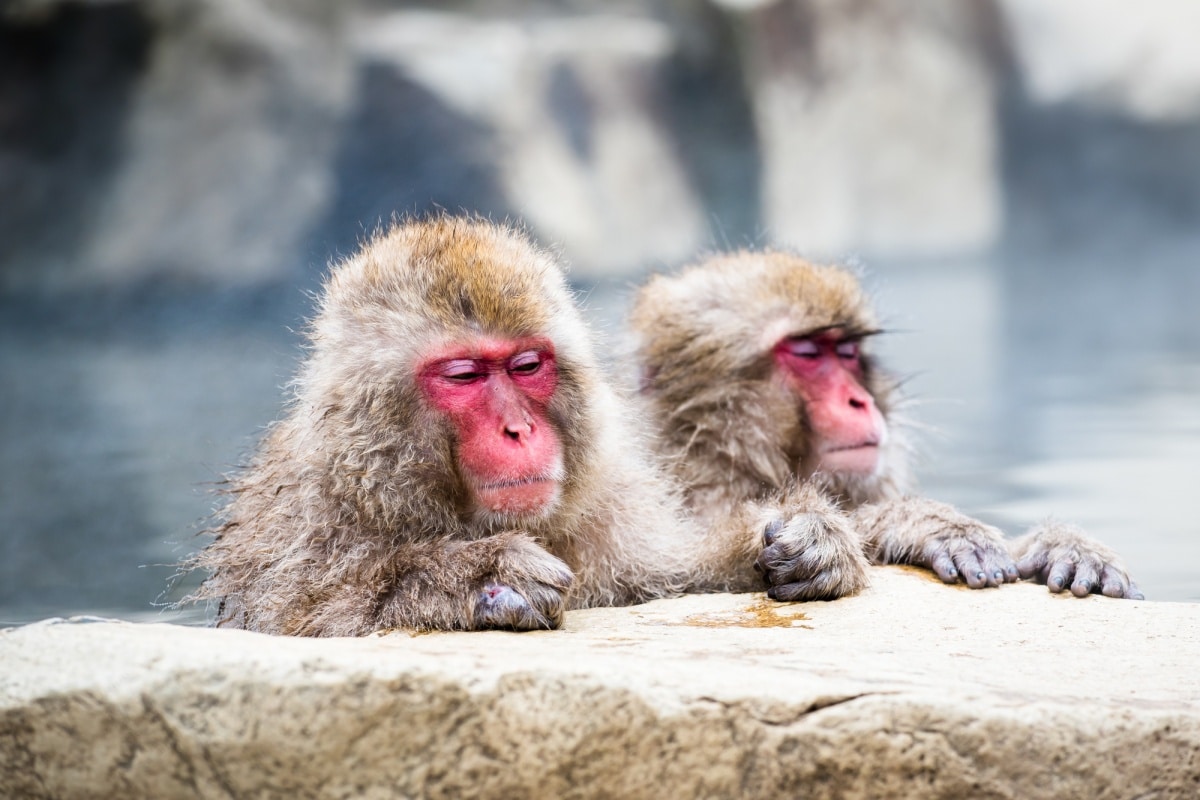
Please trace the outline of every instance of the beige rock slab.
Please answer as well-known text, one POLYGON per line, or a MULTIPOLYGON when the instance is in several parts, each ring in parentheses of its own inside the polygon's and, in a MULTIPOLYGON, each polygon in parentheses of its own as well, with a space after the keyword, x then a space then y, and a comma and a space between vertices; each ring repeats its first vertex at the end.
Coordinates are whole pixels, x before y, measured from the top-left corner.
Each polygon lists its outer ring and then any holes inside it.
POLYGON ((1182 798, 1200 796, 1200 605, 1053 597, 1042 587, 1024 584, 983 591, 949 588, 912 569, 879 568, 865 594, 831 603, 776 605, 757 594, 692 596, 635 607, 572 612, 563 630, 532 633, 395 633, 361 639, 315 640, 276 638, 244 632, 111 622, 88 624, 48 621, 0 633, 0 797, 628 797, 632 798, 765 797, 1182 798))

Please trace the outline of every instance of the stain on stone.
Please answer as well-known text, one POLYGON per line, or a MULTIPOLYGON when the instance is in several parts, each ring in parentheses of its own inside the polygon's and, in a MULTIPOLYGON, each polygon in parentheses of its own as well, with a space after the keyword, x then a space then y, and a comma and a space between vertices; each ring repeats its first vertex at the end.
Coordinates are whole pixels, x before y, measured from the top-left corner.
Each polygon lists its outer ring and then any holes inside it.
POLYGON ((692 627, 719 628, 739 627, 744 628, 803 628, 812 630, 814 626, 802 624, 809 619, 803 612, 795 611, 795 605, 779 603, 769 600, 763 595, 755 602, 733 615, 707 613, 691 615, 683 619, 681 623, 667 623, 680 624, 692 627))

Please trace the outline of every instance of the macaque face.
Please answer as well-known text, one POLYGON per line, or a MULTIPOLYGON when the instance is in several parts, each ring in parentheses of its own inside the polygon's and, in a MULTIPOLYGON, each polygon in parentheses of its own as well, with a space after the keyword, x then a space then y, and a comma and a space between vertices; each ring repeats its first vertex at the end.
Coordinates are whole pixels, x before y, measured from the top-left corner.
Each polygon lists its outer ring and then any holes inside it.
POLYGON ((810 333, 785 337, 774 348, 776 369, 801 400, 815 438, 812 449, 817 459, 817 470, 867 475, 874 474, 880 467, 880 446, 886 441, 887 425, 871 394, 863 385, 863 368, 860 351, 860 337, 850 336, 842 328, 832 328, 810 333))
POLYGON ((482 338, 443 349, 424 362, 418 372, 418 383, 427 401, 450 420, 457 434, 457 462, 478 511, 520 515, 547 513, 557 505, 564 474, 559 434, 548 422, 547 407, 556 391, 558 375, 552 343, 543 338, 507 339, 482 338))

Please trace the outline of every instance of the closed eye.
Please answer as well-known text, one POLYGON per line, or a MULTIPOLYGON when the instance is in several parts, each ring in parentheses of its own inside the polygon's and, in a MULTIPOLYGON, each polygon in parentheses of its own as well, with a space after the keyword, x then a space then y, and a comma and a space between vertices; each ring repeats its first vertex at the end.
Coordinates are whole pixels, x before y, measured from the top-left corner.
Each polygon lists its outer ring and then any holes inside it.
POLYGON ((457 383, 469 383, 484 377, 485 373, 481 372, 473 361, 464 360, 447 363, 440 371, 440 378, 457 383))
POLYGON ((527 375, 532 374, 537 372, 543 363, 541 354, 533 351, 517 355, 510 361, 508 369, 512 373, 527 375))
POLYGON ((792 339, 787 342, 786 347, 787 352, 794 356, 810 359, 814 359, 820 357, 821 349, 817 343, 809 339, 792 339))

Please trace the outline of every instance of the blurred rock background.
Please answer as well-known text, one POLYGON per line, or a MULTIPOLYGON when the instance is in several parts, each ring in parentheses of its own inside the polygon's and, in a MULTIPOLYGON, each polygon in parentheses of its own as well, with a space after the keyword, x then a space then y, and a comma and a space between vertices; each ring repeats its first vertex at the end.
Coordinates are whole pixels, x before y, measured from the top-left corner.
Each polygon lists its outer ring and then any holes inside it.
POLYGON ((887 345, 900 370, 925 374, 915 394, 956 401, 915 415, 941 432, 932 438, 925 487, 1013 530, 1048 512, 1076 517, 1129 554, 1151 598, 1200 600, 1200 545, 1183 503, 1200 449, 1200 327, 1194 310, 1200 297, 1200 8, 1188 0, 1147 0, 1134 8, 1113 0, 622 0, 427 2, 285 0, 9 0, 0 6, 0 623, 67 611, 147 608, 178 558, 212 502, 203 485, 235 464, 276 409, 297 354, 295 334, 322 269, 383 220, 440 208, 524 220, 539 239, 561 249, 603 333, 616 329, 626 287, 647 270, 671 268, 713 247, 782 244, 821 258, 861 260, 897 335, 887 345))

